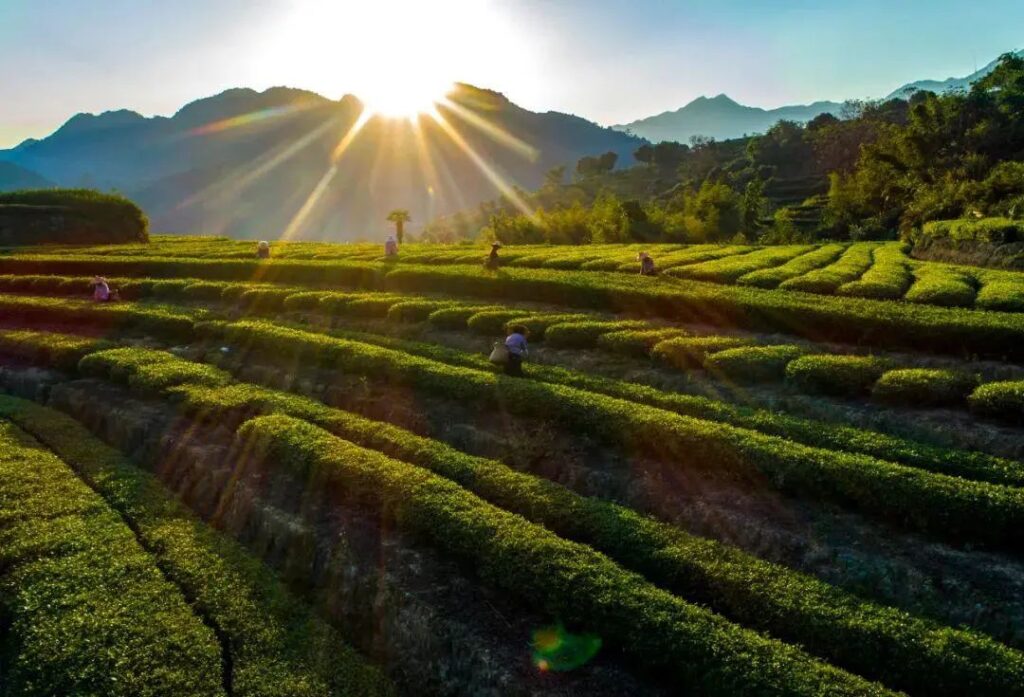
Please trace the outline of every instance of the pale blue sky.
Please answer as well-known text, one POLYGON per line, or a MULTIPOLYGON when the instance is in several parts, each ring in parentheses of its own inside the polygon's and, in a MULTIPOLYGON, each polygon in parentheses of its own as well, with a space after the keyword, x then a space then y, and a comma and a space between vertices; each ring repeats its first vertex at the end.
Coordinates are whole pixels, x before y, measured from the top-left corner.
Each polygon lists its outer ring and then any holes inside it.
POLYGON ((966 75, 1003 52, 1024 47, 1024 1, 868 0, 661 1, 657 0, 375 0, 371 3, 311 0, 0 0, 0 148, 47 134, 76 112, 131 108, 146 114, 170 114, 187 102, 234 86, 265 87, 282 84, 315 90, 331 98, 371 91, 382 82, 402 80, 406 66, 417 81, 465 81, 499 90, 527 109, 569 111, 609 125, 680 107, 697 96, 726 93, 742 103, 768 107, 826 99, 881 96, 909 80, 966 75))

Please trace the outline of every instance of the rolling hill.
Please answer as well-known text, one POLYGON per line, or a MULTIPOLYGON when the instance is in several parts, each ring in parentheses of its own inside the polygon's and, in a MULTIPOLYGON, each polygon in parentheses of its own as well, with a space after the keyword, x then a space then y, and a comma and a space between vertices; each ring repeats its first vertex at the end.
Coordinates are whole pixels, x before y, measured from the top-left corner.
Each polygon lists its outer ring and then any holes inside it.
POLYGON ((23 167, 11 162, 0 161, 0 192, 26 189, 47 188, 53 186, 53 182, 23 167))

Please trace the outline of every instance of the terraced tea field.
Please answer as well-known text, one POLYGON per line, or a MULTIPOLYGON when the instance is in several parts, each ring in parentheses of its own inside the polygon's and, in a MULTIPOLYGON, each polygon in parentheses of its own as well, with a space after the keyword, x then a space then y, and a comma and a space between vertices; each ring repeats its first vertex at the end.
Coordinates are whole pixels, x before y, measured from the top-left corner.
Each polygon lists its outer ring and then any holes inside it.
POLYGON ((897 243, 864 243, 767 247, 650 245, 660 275, 638 277, 635 246, 509 247, 497 272, 483 269, 481 247, 408 245, 397 260, 384 260, 376 246, 275 242, 271 261, 253 259, 252 244, 213 238, 156 237, 149 245, 5 250, 0 260, 0 694, 237 695, 1024 695, 1024 275, 911 260, 897 243), (526 378, 507 377, 486 360, 491 345, 514 323, 530 328, 526 378), (92 303, 88 283, 101 273, 121 292, 118 303, 92 303))

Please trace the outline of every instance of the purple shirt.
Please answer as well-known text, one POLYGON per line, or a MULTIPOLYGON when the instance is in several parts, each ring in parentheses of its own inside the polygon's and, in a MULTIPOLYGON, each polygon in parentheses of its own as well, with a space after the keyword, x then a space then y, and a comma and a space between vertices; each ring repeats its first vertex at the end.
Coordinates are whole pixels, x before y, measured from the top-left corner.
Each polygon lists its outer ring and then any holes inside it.
POLYGON ((512 333, 505 339, 505 344, 510 353, 515 355, 522 356, 528 353, 526 337, 519 333, 512 333))

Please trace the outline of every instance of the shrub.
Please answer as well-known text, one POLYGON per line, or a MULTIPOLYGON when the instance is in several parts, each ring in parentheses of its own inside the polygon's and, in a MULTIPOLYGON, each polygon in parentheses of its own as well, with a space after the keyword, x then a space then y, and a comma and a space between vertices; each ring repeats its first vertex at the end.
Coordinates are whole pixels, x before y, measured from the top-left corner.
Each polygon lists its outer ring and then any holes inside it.
POLYGON ((775 345, 771 346, 752 346, 728 349, 710 354, 704 359, 704 368, 717 377, 741 383, 780 380, 784 377, 788 363, 805 352, 804 348, 792 345, 775 345))
POLYGON ((828 497, 907 526, 956 539, 970 539, 1015 550, 1024 540, 1024 493, 1016 489, 957 479, 864 456, 807 447, 726 424, 694 419, 633 402, 562 385, 502 377, 491 372, 443 364, 398 350, 256 322, 236 322, 225 327, 226 340, 243 350, 251 350, 283 360, 307 361, 404 386, 487 408, 498 405, 511 414, 527 414, 589 433, 599 439, 631 452, 653 452, 687 467, 713 467, 748 476, 766 477, 781 489, 794 494, 828 497))
POLYGON ((320 301, 327 293, 320 291, 307 291, 305 292, 294 292, 288 295, 284 301, 284 309, 291 312, 314 311, 320 309, 320 301))
POLYGON ((1001 381, 984 384, 978 387, 969 395, 968 402, 971 410, 977 414, 1016 424, 1024 424, 1024 381, 1001 381))
POLYGON ((903 245, 896 243, 875 247, 872 254, 873 263, 859 279, 840 285, 835 292, 839 295, 843 295, 879 299, 896 299, 902 297, 911 283, 911 275, 903 245))
POLYGON ((405 300, 394 304, 388 309, 387 318, 391 322, 412 323, 423 322, 427 320, 430 314, 442 308, 452 307, 455 303, 447 301, 417 300, 405 300))
POLYGON ((788 279, 780 284, 779 288, 785 290, 795 290, 826 295, 834 293, 839 286, 855 280, 864 274, 871 265, 873 260, 872 253, 876 245, 872 243, 857 243, 849 246, 836 261, 822 268, 811 271, 804 275, 788 279))
POLYGON ((672 269, 670 275, 697 280, 721 283, 732 283, 742 276, 757 270, 780 265, 813 249, 806 245, 785 245, 768 247, 746 254, 734 255, 723 258, 679 267, 672 269))
POLYGON ((135 348, 118 348, 89 354, 80 360, 79 369, 83 374, 109 378, 148 393, 159 393, 170 386, 186 383, 216 386, 227 384, 230 379, 225 372, 208 365, 197 364, 158 350, 135 348))
POLYGON ((616 331, 603 334, 597 339, 597 346, 602 349, 629 356, 640 358, 645 358, 649 357, 654 346, 666 340, 682 337, 687 335, 686 331, 676 328, 661 328, 659 329, 643 329, 616 331))
POLYGON ((929 240, 947 239, 955 243, 978 242, 997 245, 1024 241, 1024 226, 1021 222, 1003 218, 993 217, 978 219, 942 220, 932 221, 924 224, 919 232, 914 235, 914 242, 929 240))
POLYGON ((187 411, 234 424, 254 414, 282 413, 307 420, 346 440, 429 469, 460 484, 490 502, 551 529, 554 533, 592 546, 685 598, 698 599, 731 619, 802 645, 850 670, 908 691, 919 687, 933 694, 959 694, 969 687, 1000 692, 1020 682, 1021 665, 1017 653, 982 635, 937 626, 893 609, 868 603, 814 578, 762 560, 716 541, 692 536, 671 525, 651 519, 616 504, 581 496, 558 484, 514 470, 500 462, 465 454, 447 445, 394 426, 335 409, 306 398, 242 384, 212 390, 192 387, 178 388, 187 411))
POLYGON ((570 313, 553 313, 549 314, 519 314, 505 322, 502 330, 508 333, 513 325, 523 325, 528 329, 530 340, 539 342, 545 340, 547 329, 551 326, 571 322, 587 321, 591 317, 587 315, 570 313))
POLYGON ((799 389, 808 392, 841 396, 859 396, 869 393, 872 386, 884 372, 892 367, 892 362, 881 358, 866 356, 817 354, 795 358, 786 367, 786 380, 799 389))
POLYGON ((128 303, 115 303, 105 304, 56 298, 24 297, 0 297, 0 315, 8 320, 26 324, 42 323, 47 324, 58 323, 85 324, 96 330, 115 328, 151 334, 170 340, 190 340, 192 336, 193 319, 185 314, 173 313, 159 308, 134 306, 128 303))
POLYGON ((600 336, 609 332, 640 328, 645 326, 645 322, 628 320, 618 321, 583 321, 557 323, 548 327, 545 333, 545 340, 548 345, 561 348, 592 348, 596 346, 600 336))
POLYGON ((968 273, 936 264, 921 264, 914 271, 915 280, 903 298, 910 302, 937 305, 947 307, 969 307, 974 304, 976 291, 974 280, 968 273))
POLYGON ((636 660, 667 675, 681 689, 723 689, 732 694, 756 694, 779 691, 788 694, 813 694, 837 689, 849 694, 884 694, 886 690, 810 658, 798 649, 741 628, 700 607, 688 603, 656 587, 588 547, 559 538, 546 529, 485 502, 449 480, 425 470, 336 438, 319 428, 290 417, 277 415, 254 418, 239 428, 239 438, 268 464, 289 469, 305 481, 314 477, 319 489, 336 501, 357 501, 382 513, 399 528, 428 541, 471 565, 484 580, 570 623, 592 630, 636 660))
POLYGON ((484 310, 471 315, 466 322, 466 328, 475 333, 490 336, 504 334, 506 325, 511 321, 528 314, 528 311, 503 309, 505 310, 484 310))
POLYGON ((473 316, 482 311, 499 311, 503 308, 493 307, 487 307, 467 305, 458 305, 460 306, 448 307, 437 310, 428 315, 428 322, 442 329, 465 330, 468 319, 473 316))
POLYGON ((754 270, 740 277, 735 281, 740 285, 750 286, 768 289, 777 287, 781 282, 804 275, 836 260, 846 247, 839 244, 828 244, 798 256, 779 266, 754 270))
POLYGON ((1011 312, 1024 312, 1024 273, 1019 273, 1019 278, 1014 279, 985 281, 982 285, 975 301, 976 307, 987 310, 1011 312))
POLYGON ((968 396, 977 384, 978 380, 976 376, 953 370, 931 369, 898 369, 885 372, 877 381, 872 391, 873 398, 881 402, 916 407, 962 406, 968 396))
POLYGON ((240 304, 247 310, 257 313, 275 313, 284 310, 284 303, 287 297, 294 293, 291 289, 263 288, 254 288, 241 293, 240 304))
POLYGON ((86 337, 65 334, 24 330, 0 330, 0 353, 16 356, 30 362, 55 367, 62 370, 74 370, 82 357, 91 352, 112 348, 113 344, 107 341, 86 337))
POLYGON ((138 206, 123 196, 84 189, 46 189, 0 193, 0 217, 11 222, 0 226, 4 230, 0 242, 10 245, 59 244, 101 244, 146 243, 149 238, 147 217, 138 206))
POLYGON ((124 522, 58 458, 6 421, 0 423, 0 563, 0 596, 4 619, 4 693, 14 695, 97 694, 123 696, 172 694, 221 695, 220 649, 215 636, 192 611, 179 589, 167 580, 124 522))
MULTIPOLYGON (((40 439, 67 461, 131 524, 139 539, 156 559, 164 575, 183 590, 196 610, 217 630, 231 658, 231 678, 234 695, 303 695, 310 697, 345 695, 368 697, 394 694, 392 686, 330 627, 288 593, 276 576, 261 562, 199 520, 151 474, 143 472, 115 450, 94 438, 83 426, 71 418, 23 400, 0 395, 0 413, 40 439)), ((138 621, 140 627, 159 629, 161 616, 153 614, 138 621)), ((93 662, 107 653, 83 649, 75 653, 93 662)), ((193 645, 187 642, 174 647, 178 657, 193 645)), ((221 667, 217 648, 215 675, 219 688, 221 667)), ((165 694, 193 694, 188 691, 169 690, 165 694)), ((129 690, 128 694, 149 694, 143 690, 129 690)), ((168 658, 164 665, 174 665, 174 658, 168 658)), ((105 645, 109 637, 104 636, 99 645, 105 645)), ((89 693, 108 694, 105 689, 89 693)))
POLYGON ((702 336, 698 337, 682 337, 669 339, 656 344, 651 353, 652 357, 674 367, 685 370, 702 368, 706 357, 713 353, 724 350, 748 346, 754 343, 752 339, 726 336, 702 336))

